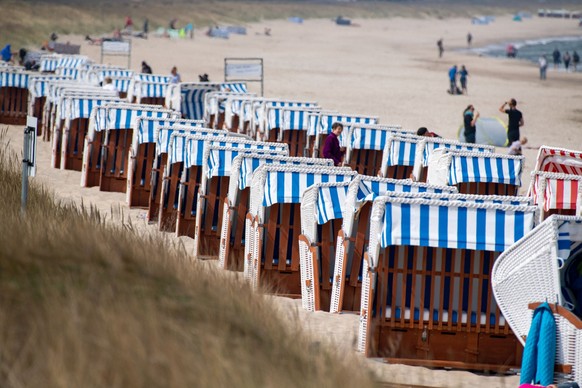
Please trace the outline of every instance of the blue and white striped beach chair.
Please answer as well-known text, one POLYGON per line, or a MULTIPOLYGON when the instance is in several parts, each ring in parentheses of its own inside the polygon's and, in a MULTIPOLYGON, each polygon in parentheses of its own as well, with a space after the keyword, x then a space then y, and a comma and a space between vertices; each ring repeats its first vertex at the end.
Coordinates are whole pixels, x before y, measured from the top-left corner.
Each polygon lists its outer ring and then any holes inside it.
POLYGON ((419 142, 422 138, 420 136, 412 135, 403 136, 395 135, 391 135, 387 139, 383 153, 382 160, 382 166, 379 175, 386 178, 401 179, 407 179, 411 177, 414 164, 417 147, 419 142))
POLYGON ((233 160, 239 155, 250 154, 262 154, 268 156, 287 156, 288 150, 286 146, 273 146, 274 143, 263 143, 230 139, 227 141, 221 139, 220 143, 216 141, 211 144, 206 144, 204 150, 201 184, 198 193, 198 201, 196 215, 196 223, 194 241, 194 256, 199 258, 218 257, 222 228, 221 230, 223 213, 221 207, 226 198, 230 184, 233 160))
POLYGON ((369 217, 372 199, 387 192, 405 192, 409 193, 420 192, 438 193, 445 192, 456 192, 455 188, 433 186, 425 184, 421 184, 407 180, 398 180, 358 175, 350 184, 346 197, 346 201, 342 208, 343 212, 336 217, 341 223, 341 229, 337 228, 332 239, 335 243, 328 251, 317 249, 310 249, 305 258, 300 263, 308 268, 323 262, 329 263, 329 269, 325 269, 326 276, 306 278, 313 289, 306 295, 317 295, 313 298, 303 299, 304 308, 310 311, 329 308, 331 312, 339 312, 343 310, 359 311, 361 284, 361 266, 364 251, 368 244, 367 236, 369 224, 369 217), (323 293, 323 298, 317 298, 318 292, 323 293))
POLYGON ((28 110, 28 81, 29 77, 32 73, 14 69, 10 67, 4 67, 0 69, 0 124, 23 125, 26 123, 26 117, 28 110))
POLYGON ((230 91, 238 93, 246 93, 246 83, 210 83, 200 82, 198 83, 183 83, 172 85, 168 88, 165 105, 168 107, 181 113, 183 118, 194 119, 204 119, 204 97, 207 92, 220 91, 226 92, 230 91))
POLYGON ((414 135, 413 133, 404 131, 400 126, 394 125, 385 125, 375 124, 371 125, 350 123, 344 125, 345 137, 340 137, 341 145, 346 147, 346 153, 344 161, 344 165, 350 166, 360 174, 364 175, 377 176, 381 169, 383 153, 388 137, 392 135, 402 135, 400 136, 414 135))
MULTIPOLYGON (((71 79, 57 79, 53 80, 49 79, 44 84, 45 102, 43 107, 41 131, 43 141, 50 141, 55 123, 57 105, 60 99, 61 88, 68 87, 72 89, 76 88, 79 89, 83 87, 83 85, 76 81, 71 79)), ((86 85, 89 89, 94 87, 86 85)), ((62 76, 54 76, 59 78, 62 76)))
POLYGON ((416 365, 450 367, 469 369, 506 371, 519 365, 522 348, 509 329, 493 297, 490 284, 490 272, 499 254, 534 228, 536 217, 536 207, 502 204, 490 202, 481 203, 437 198, 429 199, 383 196, 375 199, 370 220, 369 248, 364 257, 364 269, 361 303, 358 348, 369 357, 382 357, 394 362, 416 365))
POLYGON ((336 237, 341 228, 343 214, 346 210, 348 189, 351 182, 322 183, 316 183, 304 191, 301 201, 301 227, 302 233, 298 238, 301 281, 301 294, 303 308, 309 311, 329 309, 334 263, 336 237))
POLYGON ((313 157, 321 157, 320 152, 327 137, 331 133, 333 123, 340 122, 346 131, 340 135, 340 141, 345 147, 347 142, 344 139, 349 131, 349 124, 360 124, 371 125, 378 124, 379 120, 377 116, 368 116, 349 114, 341 114, 337 112, 322 112, 319 116, 313 119, 312 126, 309 131, 309 135, 308 142, 310 151, 309 155, 313 155, 313 157))
POLYGON ((178 118, 173 111, 150 105, 141 105, 125 104, 122 106, 108 107, 106 114, 107 122, 105 135, 101 150, 102 157, 100 183, 100 191, 126 192, 127 188, 127 182, 129 178, 128 169, 128 162, 136 119, 143 116, 164 119, 178 118))
POLYGON ((150 214, 154 209, 152 207, 158 206, 158 225, 160 231, 175 232, 177 223, 178 211, 180 208, 179 197, 181 188, 182 176, 184 171, 189 172, 189 169, 184 168, 185 162, 191 159, 197 160, 200 165, 203 154, 204 141, 208 141, 209 139, 234 137, 239 138, 242 136, 219 130, 205 129, 201 131, 196 129, 194 133, 187 133, 192 131, 178 132, 179 128, 185 128, 181 126, 179 127, 172 127, 172 131, 165 146, 159 144, 162 142, 166 132, 165 128, 160 128, 160 133, 157 152, 160 151, 160 157, 165 150, 167 153, 166 165, 162 172, 161 192, 157 204, 150 201, 150 214))
POLYGON ((42 73, 54 73, 57 67, 58 62, 61 57, 60 55, 50 54, 52 55, 42 55, 41 57, 39 71, 42 73))
POLYGON ((330 168, 284 165, 262 165, 255 172, 252 178, 249 211, 246 218, 246 235, 244 273, 253 288, 257 288, 262 284, 275 286, 278 293, 297 296, 301 295, 301 284, 299 270, 299 251, 298 238, 301 233, 300 202, 304 191, 313 184, 324 182, 342 182, 352 180, 357 173, 347 168, 328 167, 330 168))
POLYGON ((269 141, 273 141, 284 142, 289 145, 290 156, 307 156, 307 136, 310 125, 310 118, 322 109, 317 106, 267 106, 265 110, 265 132, 264 134, 269 141))
MULTIPOLYGON (((166 179, 176 183, 175 194, 177 199, 179 188, 179 183, 182 170, 182 164, 176 165, 168 163, 168 154, 170 147, 170 142, 173 142, 172 135, 174 133, 180 134, 182 140, 189 134, 196 134, 214 136, 228 136, 249 138, 243 135, 228 133, 227 131, 215 130, 204 128, 192 128, 191 125, 181 125, 175 124, 171 126, 159 127, 154 133, 154 139, 156 139, 156 143, 154 161, 151 176, 152 180, 148 207, 148 213, 147 218, 149 222, 159 222, 160 209, 162 201, 162 188, 166 171, 166 166, 172 167, 172 172, 169 173, 166 179)), ((198 122, 198 120, 194 120, 178 119, 192 122, 198 122)), ((183 140, 180 147, 185 148, 183 140)), ((173 230, 175 229, 175 223, 173 230)))
POLYGON ((495 146, 467 143, 462 143, 455 140, 432 137, 422 137, 416 148, 416 152, 413 171, 413 178, 415 181, 426 182, 427 177, 426 177, 429 159, 433 151, 438 148, 445 148, 462 151, 483 152, 493 153, 495 150, 495 146))
POLYGON ((62 131, 62 140, 59 148, 57 146, 58 136, 54 136, 53 149, 53 167, 63 169, 81 171, 83 160, 83 151, 86 135, 88 131, 90 115, 93 107, 114 102, 121 102, 117 97, 111 96, 88 95, 82 96, 74 95, 70 97, 65 97, 65 120, 62 131), (55 157, 58 153, 60 148, 60 158, 55 157))
MULTIPOLYGON (((177 236, 181 236, 186 235, 193 238, 195 237, 196 220, 198 212, 198 194, 202 183, 205 164, 204 151, 207 147, 213 145, 234 147, 242 149, 246 148, 250 151, 269 153, 288 156, 288 148, 286 144, 239 139, 195 139, 187 138, 186 151, 184 162, 184 171, 180 182, 180 186, 178 206, 178 214, 176 226, 176 232, 177 236)), ((225 183, 223 188, 226 190, 229 184, 225 183)))
MULTIPOLYGON (((204 120, 210 128, 221 129, 225 126, 226 103, 229 98, 243 96, 256 97, 256 94, 245 93, 223 92, 207 92, 204 97, 204 120)), ((227 129, 231 130, 232 124, 232 114, 227 129)), ((238 127, 233 131, 237 132, 238 127)))
MULTIPOLYGON (((133 130, 133 136, 128 163, 128 177, 126 195, 126 201, 130 207, 148 207, 150 199, 150 192, 154 179, 152 172, 159 169, 161 165, 156 164, 156 145, 160 127, 181 126, 188 128, 199 128, 203 127, 203 122, 199 120, 172 119, 151 117, 138 117, 135 122, 133 130)), ((159 177, 156 175, 156 182, 159 177)))
MULTIPOLYGON (((71 103, 71 99, 75 97, 92 97, 97 99, 108 100, 112 103, 119 101, 117 96, 110 91, 104 90, 100 88, 95 89, 71 88, 64 87, 62 88, 56 88, 56 95, 52 104, 53 112, 51 112, 52 119, 51 137, 52 147, 51 166, 54 168, 61 168, 61 162, 63 139, 63 134, 68 117, 73 113, 71 103)), ((90 111, 82 109, 87 107, 83 104, 79 112, 85 114, 89 115, 90 111)), ((108 102, 103 100, 103 103, 108 102)))
POLYGON ((333 163, 329 160, 311 158, 275 156, 254 153, 239 155, 232 160, 231 175, 227 196, 224 200, 222 213, 221 238, 219 254, 219 268, 243 271, 243 256, 245 241, 245 219, 249 206, 250 185, 254 171, 262 164, 287 164, 311 166, 321 166, 332 167, 333 163))
POLYGON ((558 215, 552 215, 499 256, 494 265, 491 274, 491 282, 494 295, 501 311, 517 339, 525 346, 532 322, 532 312, 540 303, 549 302, 556 324, 556 350, 554 379, 556 383, 572 381, 582 384, 582 323, 580 311, 580 294, 579 279, 571 279, 569 274, 579 274, 578 267, 582 253, 582 217, 558 215))
POLYGON ((42 135, 43 121, 43 112, 47 94, 47 81, 52 80, 54 81, 59 80, 65 80, 70 78, 48 74, 38 74, 36 75, 30 75, 28 85, 29 92, 28 105, 28 114, 37 118, 37 136, 42 135))
POLYGON ((524 156, 518 156, 490 153, 458 151, 444 148, 435 149, 429 159, 429 165, 427 175, 427 183, 457 186, 459 193, 489 195, 517 195, 521 182, 521 177, 524 160, 524 156))

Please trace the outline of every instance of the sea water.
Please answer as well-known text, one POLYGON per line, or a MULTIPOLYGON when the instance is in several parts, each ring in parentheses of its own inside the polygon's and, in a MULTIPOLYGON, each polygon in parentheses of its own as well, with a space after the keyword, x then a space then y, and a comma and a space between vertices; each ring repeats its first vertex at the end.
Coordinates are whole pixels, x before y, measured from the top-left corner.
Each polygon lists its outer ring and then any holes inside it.
MULTIPOLYGON (((582 36, 568 36, 566 37, 552 38, 520 41, 510 42, 506 42, 468 50, 469 51, 481 55, 496 57, 506 57, 506 50, 508 45, 512 44, 517 50, 516 58, 525 60, 536 63, 541 55, 546 55, 549 66, 553 66, 553 60, 552 53, 556 48, 560 51, 561 57, 567 50, 572 58, 573 51, 577 51, 580 56, 582 56, 582 36)), ((562 58, 560 58, 561 66, 563 66, 562 58)))

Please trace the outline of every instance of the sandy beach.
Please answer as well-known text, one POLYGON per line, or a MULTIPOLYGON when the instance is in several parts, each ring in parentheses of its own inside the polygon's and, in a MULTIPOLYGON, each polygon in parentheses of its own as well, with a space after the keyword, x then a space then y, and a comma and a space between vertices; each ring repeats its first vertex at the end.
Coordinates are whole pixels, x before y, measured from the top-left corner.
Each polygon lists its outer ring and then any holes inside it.
MULTIPOLYGON (((264 59, 265 96, 317 101, 324 109, 332 109, 344 113, 376 115, 383 124, 398 124, 413 131, 422 125, 444 137, 456 138, 465 107, 472 103, 483 117, 498 117, 507 120, 498 110, 504 101, 515 97, 526 121, 521 133, 529 138, 521 194, 527 190, 538 147, 543 144, 573 149, 582 149, 582 70, 577 74, 549 69, 547 81, 540 81, 536 64, 520 60, 488 58, 464 52, 467 32, 472 32, 474 47, 546 37, 582 36, 582 29, 572 20, 532 18, 516 23, 507 15, 486 26, 471 25, 470 19, 410 19, 354 20, 360 27, 342 27, 329 20, 306 20, 302 25, 283 21, 272 21, 247 25, 247 36, 231 35, 229 40, 210 38, 197 30, 193 40, 174 40, 152 36, 147 39, 134 39, 132 45, 131 69, 138 70, 142 60, 148 61, 156 74, 167 74, 176 65, 183 81, 198 81, 198 74, 208 73, 211 81, 223 81, 224 57, 258 57, 264 59), (454 64, 466 66, 469 72, 468 95, 452 96, 447 94, 448 80, 447 71, 454 64), (439 59, 436 42, 439 38, 443 38, 445 50, 443 57, 439 59), (271 37, 263 34, 265 27, 271 28, 271 37)), ((50 144, 39 141, 37 181, 53 189, 60 198, 93 205, 106 214, 121 214, 141 229, 156 233, 157 227, 146 225, 144 209, 129 209, 125 203, 125 194, 100 192, 98 188, 80 188, 80 172, 56 170, 50 167, 50 144)), ((516 387, 520 379, 515 376, 479 376, 468 372, 440 370, 385 364, 376 360, 364 360, 380 380, 399 384, 438 387, 516 387)), ((296 317, 315 341, 330 342, 339 353, 354 351, 359 316, 351 314, 332 315, 323 312, 307 313, 301 309, 300 301, 274 297, 282 312, 296 317)), ((100 47, 87 44, 81 36, 63 36, 61 40, 82 45, 81 53, 100 62, 100 47)), ((10 126, 8 137, 12 146, 19 152, 22 148, 22 134, 19 128, 10 126)), ((107 57, 105 63, 127 65, 127 59, 107 57)), ((190 251, 192 240, 182 237, 182 241, 190 251)), ((259 84, 249 84, 249 90, 259 92, 259 84)), ((507 149, 499 147, 498 152, 506 153, 507 149)))

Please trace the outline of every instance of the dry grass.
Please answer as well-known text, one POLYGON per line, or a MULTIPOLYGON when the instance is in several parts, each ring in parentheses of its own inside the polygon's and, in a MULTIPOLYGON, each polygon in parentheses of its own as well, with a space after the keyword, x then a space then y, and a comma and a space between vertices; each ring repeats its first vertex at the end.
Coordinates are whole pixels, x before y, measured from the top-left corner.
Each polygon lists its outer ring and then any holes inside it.
MULTIPOLYGON (((0 0, 0 26, 2 30, 0 37, 0 46, 12 42, 14 50, 20 47, 38 48, 46 40, 52 31, 62 34, 100 35, 109 34, 117 27, 123 26, 125 16, 132 15, 136 28, 141 29, 144 19, 149 18, 151 32, 159 26, 167 27, 170 19, 178 18, 178 25, 184 25, 191 21, 195 26, 200 27, 216 24, 237 24, 297 16, 305 18, 334 18, 339 15, 354 18, 414 17, 427 18, 467 17, 478 14, 495 14, 508 13, 524 10, 535 12, 540 4, 526 0, 516 0, 509 3, 501 0, 447 0, 425 1, 420 0, 402 1, 257 1, 167 0, 163 1, 153 0, 46 1, 39 0, 33 1, 0 0)), ((546 0, 542 6, 548 8, 562 8, 579 9, 575 1, 546 0)))
POLYGON ((300 329, 289 332, 286 324, 273 314, 272 306, 242 283, 230 280, 187 260, 185 251, 158 237, 138 235, 130 224, 113 226, 92 209, 54 203, 53 195, 41 188, 31 187, 26 218, 20 215, 20 164, 18 158, 10 154, 0 134, 0 213, 3 219, 0 228, 0 387, 19 387, 294 387, 371 386, 368 374, 351 355, 339 356, 312 346, 303 337, 300 329))

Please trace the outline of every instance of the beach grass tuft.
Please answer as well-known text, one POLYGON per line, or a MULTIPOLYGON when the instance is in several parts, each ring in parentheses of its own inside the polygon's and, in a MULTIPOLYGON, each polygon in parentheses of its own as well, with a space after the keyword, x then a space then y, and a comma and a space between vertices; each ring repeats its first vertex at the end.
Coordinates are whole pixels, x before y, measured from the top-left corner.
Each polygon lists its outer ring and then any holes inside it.
POLYGON ((124 214, 119 208, 112 219, 101 215, 95 208, 57 201, 50 191, 32 182, 25 216, 20 213, 20 160, 5 143, 6 133, 0 135, 0 208, 0 343, 0 387, 222 387, 371 386, 370 375, 354 355, 338 355, 328 349, 312 347, 303 334, 300 322, 282 322, 268 299, 254 292, 244 283, 190 259, 183 247, 156 233, 139 232, 130 222, 123 222, 124 214))

